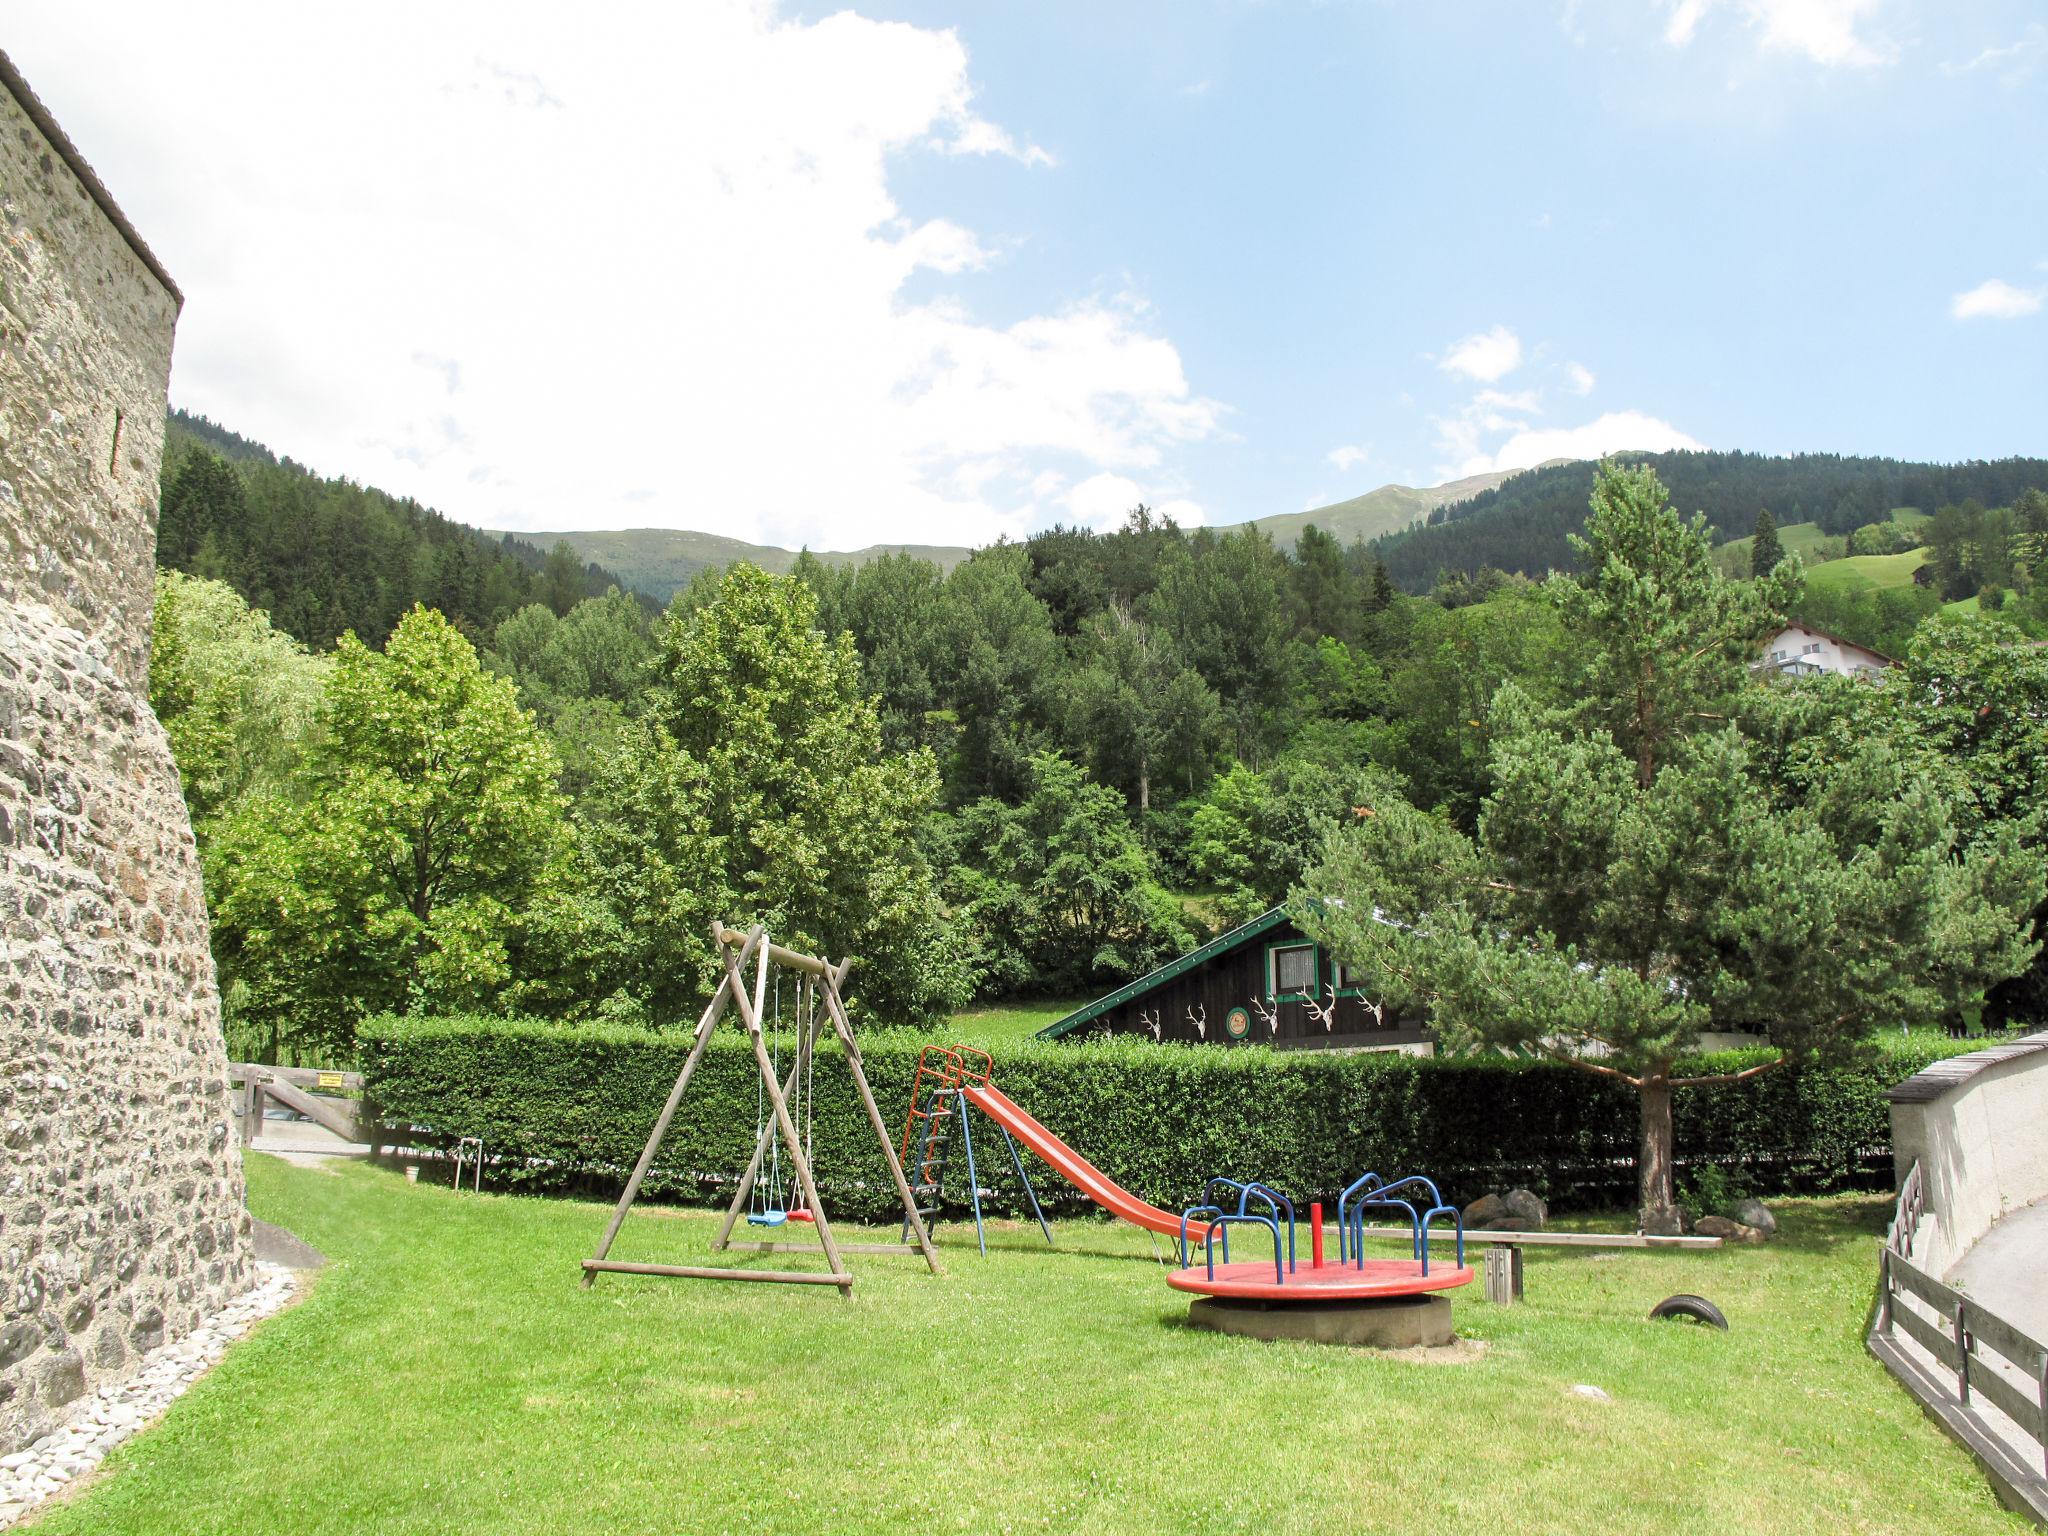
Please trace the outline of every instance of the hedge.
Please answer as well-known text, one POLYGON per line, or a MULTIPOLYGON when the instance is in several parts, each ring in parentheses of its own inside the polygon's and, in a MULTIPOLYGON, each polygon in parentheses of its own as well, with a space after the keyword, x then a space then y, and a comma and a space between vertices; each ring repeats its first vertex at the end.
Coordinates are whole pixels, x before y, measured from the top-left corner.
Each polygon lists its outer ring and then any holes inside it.
MULTIPOLYGON (((1110 1039, 1077 1045, 1017 1045, 998 1053, 995 1083, 1118 1182, 1170 1210, 1192 1203, 1211 1174, 1255 1175, 1303 1199, 1328 1198, 1361 1172, 1428 1172, 1460 1204, 1488 1190, 1525 1184, 1562 1209, 1632 1205, 1638 1113, 1631 1089, 1557 1063, 1209 1049, 1110 1039)), ((474 1017, 377 1019, 359 1036, 368 1093, 388 1122, 411 1124, 421 1145, 480 1136, 500 1184, 532 1190, 616 1191, 636 1159, 690 1043, 688 1033, 474 1017)), ((1674 1103, 1680 1170, 1719 1163, 1738 1184, 1764 1194, 1889 1186, 1889 1118, 1884 1089, 1933 1060, 1970 1046, 1924 1037, 1896 1043, 1851 1066, 1778 1070, 1733 1086, 1680 1090, 1674 1103)), ((757 1093, 752 1054, 737 1031, 714 1037, 644 1190, 651 1195, 712 1202, 725 1198, 754 1145, 757 1093)), ((836 1043, 821 1048, 815 1076, 815 1163, 828 1211, 886 1222, 896 1210, 888 1176, 836 1043)), ((893 1135, 899 1135, 918 1050, 935 1037, 881 1030, 861 1042, 868 1078, 893 1135)), ((1021 1213, 1010 1163, 992 1129, 977 1140, 979 1172, 999 1211, 1021 1213)), ((1076 1192, 1027 1158, 1041 1201, 1068 1212, 1082 1204, 1076 1192)), ((1760 1058, 1754 1051, 1706 1057, 1699 1065, 1725 1071, 1760 1058)), ((964 1170, 956 1156, 951 1182, 964 1190, 964 1170)))

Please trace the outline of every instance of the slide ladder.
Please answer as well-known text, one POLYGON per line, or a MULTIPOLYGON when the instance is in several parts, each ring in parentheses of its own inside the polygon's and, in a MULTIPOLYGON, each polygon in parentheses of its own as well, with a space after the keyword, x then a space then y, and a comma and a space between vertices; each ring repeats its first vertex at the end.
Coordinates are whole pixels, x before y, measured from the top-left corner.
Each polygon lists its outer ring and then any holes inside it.
MULTIPOLYGON (((1023 1144, 1099 1206, 1126 1222, 1178 1239, 1183 1231, 1182 1216, 1148 1203, 1116 1183, 989 1082, 964 1084, 961 1096, 1023 1144)), ((1206 1226, 1189 1227, 1188 1237, 1199 1240, 1206 1237, 1206 1226)))
MULTIPOLYGON (((971 1119, 966 1113, 974 1087, 988 1084, 992 1061, 986 1050, 957 1045, 948 1047, 928 1046, 921 1050, 901 1145, 901 1158, 928 1231, 943 1214, 946 1170, 956 1131, 965 1157, 968 1189, 980 1250, 986 1255, 986 1238, 982 1207, 983 1189, 979 1181, 971 1119)), ((1053 1238, 1010 1130, 996 1122, 1022 1189, 1048 1243, 1053 1238)))
POLYGON ((919 1058, 901 1144, 901 1159, 920 1203, 920 1215, 929 1223, 940 1216, 946 1164, 956 1131, 966 1160, 970 1200, 983 1253, 986 1246, 972 1125, 966 1110, 971 1107, 993 1122, 1003 1137, 1022 1190, 1049 1244, 1054 1240, 1017 1146, 1020 1142, 1097 1205, 1122 1220, 1177 1240, 1205 1240, 1207 1224, 1186 1225, 1181 1215, 1150 1204, 1123 1188, 993 1085, 991 1056, 978 1048, 957 1045, 924 1047, 919 1058))

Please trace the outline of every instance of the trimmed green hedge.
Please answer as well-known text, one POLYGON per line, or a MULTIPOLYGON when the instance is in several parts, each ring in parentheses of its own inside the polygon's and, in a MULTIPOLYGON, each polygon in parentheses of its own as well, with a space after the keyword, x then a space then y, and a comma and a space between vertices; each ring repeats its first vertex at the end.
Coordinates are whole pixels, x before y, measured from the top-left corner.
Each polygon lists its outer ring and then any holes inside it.
MULTIPOLYGON (((1076 1045, 1018 1045, 998 1054, 995 1083, 1114 1179, 1168 1209, 1192 1203, 1211 1174, 1257 1175, 1304 1200, 1329 1197, 1364 1170, 1429 1173, 1460 1204, 1489 1189, 1525 1184, 1563 1208, 1633 1204, 1637 1107, 1631 1090, 1562 1065, 1166 1046, 1117 1039, 1076 1045)), ((364 1025, 359 1043, 369 1092, 388 1121, 412 1123, 423 1143, 481 1136, 500 1183, 535 1190, 617 1190, 636 1159, 690 1043, 688 1033, 484 1018, 383 1019, 364 1025)), ((1862 1065, 1772 1072, 1738 1085, 1679 1092, 1676 1111, 1680 1168, 1716 1162, 1764 1194, 1889 1185, 1888 1087, 1933 1060, 1971 1046, 1925 1037, 1889 1044, 1862 1065)), ((713 1039, 644 1190, 653 1195, 716 1202, 750 1156, 756 1125, 756 1076, 746 1040, 735 1030, 713 1039)), ((888 1176, 837 1046, 824 1047, 817 1062, 814 1134, 821 1192, 830 1212, 887 1220, 896 1209, 888 1176)), ((884 1030, 862 1038, 867 1074, 893 1136, 900 1135, 917 1053, 933 1037, 884 1030)), ((1016 1182, 998 1136, 977 1116, 979 1174, 1003 1211, 1018 1212, 1016 1182)), ((1072 1211, 1081 1198, 1047 1170, 1027 1161, 1042 1201, 1072 1211)), ((1726 1053, 1704 1063, 1722 1071, 1759 1059, 1755 1053, 1726 1053)), ((956 1151, 950 1182, 964 1191, 964 1167, 956 1151)))

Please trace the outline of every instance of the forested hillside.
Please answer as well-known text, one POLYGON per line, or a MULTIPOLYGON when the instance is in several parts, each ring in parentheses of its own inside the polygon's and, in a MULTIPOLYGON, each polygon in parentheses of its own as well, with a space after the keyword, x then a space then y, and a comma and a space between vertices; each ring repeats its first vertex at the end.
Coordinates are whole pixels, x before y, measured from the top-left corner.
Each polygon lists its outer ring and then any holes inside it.
POLYGON ((287 633, 312 646, 327 647, 348 630, 378 643, 413 604, 433 606, 470 633, 482 634, 528 603, 542 602, 558 613, 621 582, 617 576, 559 546, 546 551, 509 535, 488 535, 414 502, 340 478, 326 478, 208 420, 174 410, 168 424, 158 542, 158 566, 224 581, 287 633))
MULTIPOLYGON (((756 911, 796 939, 863 955, 866 1005, 895 1020, 934 1019, 975 996, 1073 994, 1117 983, 1302 887, 1334 828, 1397 802, 1470 832, 1497 786, 1502 732, 1583 709, 1591 665, 1569 627, 1576 581, 1455 572, 1421 597, 1398 592, 1374 546, 1305 525, 1290 551, 1256 527, 1183 530, 1139 507, 1112 533, 1056 528, 945 565, 902 552, 840 565, 803 554, 779 577, 746 562, 697 573, 661 615, 570 555, 479 535, 410 502, 313 474, 209 425, 176 422, 167 463, 153 700, 176 745, 201 844, 229 1013, 242 1050, 344 1051, 364 1011, 437 1005, 666 1022, 701 989, 705 923, 756 911)), ((1813 614, 1936 670, 1928 698, 1949 709, 1954 681, 2030 669, 1995 686, 2048 709, 2048 671, 2020 637, 2048 631, 2048 587, 2037 586, 2048 498, 2028 490, 2000 508, 1939 504, 1931 518, 1863 524, 1841 546, 1869 562, 1924 532, 1930 585, 1770 579, 1766 609, 1813 614), (1933 620, 1950 587, 1991 580, 1969 604, 2001 617, 1933 620)), ((1584 469, 1570 464, 1508 482, 1513 504, 1444 523, 1449 532, 1514 519, 1584 469)), ((2008 742, 1987 750, 1986 802, 2033 803, 2008 742)), ((1789 478, 1783 462, 1698 455, 1741 468, 1722 510, 1789 478)), ((1979 717, 1931 750, 1971 753, 1975 736, 2036 729, 2024 711, 1979 717)), ((1780 751, 1797 715, 1764 711, 1757 750, 1780 751)), ((1932 494, 1936 482, 1900 477, 1872 494, 1932 494)), ((1982 490, 2009 467, 1980 466, 1955 483, 1982 490)), ((1834 535, 1795 538, 1817 558, 1834 535)))
MULTIPOLYGON (((1945 465, 1823 454, 1776 457, 1737 452, 1676 452, 1626 456, 1650 464, 1670 490, 1673 503, 1687 514, 1704 512, 1719 541, 1750 534, 1759 510, 1770 510, 1780 525, 1813 522, 1825 533, 1841 535, 1888 516, 1891 508, 1914 507, 1929 513, 1950 504, 2010 505, 2027 488, 2048 485, 2048 459, 2022 458, 1945 465)), ((1428 591, 1446 571, 1475 577, 1488 568, 1534 575, 1578 568, 1568 537, 1582 525, 1596 466, 1574 460, 1519 475, 1497 488, 1430 514, 1425 527, 1381 539, 1377 550, 1395 584, 1406 592, 1428 591)))
MULTIPOLYGON (((552 549, 564 543, 581 558, 615 572, 628 587, 662 604, 701 574, 744 561, 773 574, 788 574, 801 552, 688 529, 639 528, 618 530, 576 530, 523 534, 529 542, 552 549)), ((812 557, 829 566, 852 566, 887 555, 904 554, 932 562, 948 571, 971 553, 965 547, 888 544, 847 551, 817 551, 812 557)))
MULTIPOLYGON (((565 542, 581 558, 616 572, 629 587, 663 603, 701 574, 744 560, 774 574, 788 574, 802 552, 689 529, 638 528, 617 530, 577 530, 526 533, 526 540, 548 549, 565 542)), ((1471 477, 1428 488, 1386 484, 1362 495, 1302 512, 1270 515, 1244 524, 1218 526, 1219 533, 1249 526, 1259 529, 1283 549, 1294 549, 1304 529, 1313 526, 1344 544, 1375 539, 1422 522, 1430 513, 1501 485, 1511 477, 1510 471, 1471 477)), ((966 547, 880 544, 849 551, 809 551, 811 558, 828 567, 849 568, 889 555, 906 555, 932 562, 947 572, 970 556, 966 547)))

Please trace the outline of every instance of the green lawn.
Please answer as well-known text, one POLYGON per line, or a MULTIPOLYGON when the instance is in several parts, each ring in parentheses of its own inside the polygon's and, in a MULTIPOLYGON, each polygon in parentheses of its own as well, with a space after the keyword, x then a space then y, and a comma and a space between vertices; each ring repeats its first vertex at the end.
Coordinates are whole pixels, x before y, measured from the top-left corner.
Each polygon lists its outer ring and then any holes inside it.
MULTIPOLYGON (((1842 536, 1823 533, 1818 523, 1807 521, 1782 526, 1778 529, 1781 546, 1789 553, 1797 553, 1805 561, 1810 579, 1815 579, 1823 569, 1834 573, 1840 565, 1866 559, 1898 559, 1903 557, 1851 557, 1845 562, 1846 539, 1842 536)), ((1745 577, 1749 574, 1750 552, 1754 536, 1744 536, 1717 547, 1714 553, 1717 567, 1725 574, 1745 577)), ((1907 529, 1917 528, 1932 519, 1916 508, 1903 507, 1892 509, 1890 520, 1907 529)), ((1879 580, 1874 585, 1894 585, 1898 582, 1879 580)))
MULTIPOLYGON (((1779 1245, 1705 1254, 1530 1255, 1528 1306, 1494 1309, 1468 1289, 1456 1301, 1460 1332, 1488 1346, 1478 1362, 1452 1366, 1189 1331, 1142 1231, 1090 1223, 1062 1224, 1058 1252, 1009 1227, 984 1261, 961 1226, 944 1229, 945 1277, 898 1256, 859 1259, 855 1301, 818 1289, 607 1277, 580 1291, 577 1265, 603 1224, 603 1205, 453 1192, 359 1165, 314 1171, 249 1159, 252 1209, 299 1232, 333 1257, 305 1300, 246 1339, 155 1428, 115 1452, 92 1487, 32 1525, 39 1533, 628 1536, 692 1532, 1378 1532, 2020 1532, 1973 1468, 1860 1348, 1882 1199, 1787 1203, 1779 1245), (1644 1318, 1654 1301, 1679 1289, 1709 1294, 1732 1318, 1727 1335, 1644 1318), (1575 1382, 1604 1387, 1609 1403, 1570 1395, 1575 1382)), ((616 1250, 620 1258, 691 1260, 708 1247, 708 1214, 636 1214, 616 1250)))
POLYGON ((939 1037, 939 1044, 956 1042, 992 1048, 1028 1039, 1038 1031, 1066 1016, 1092 999, 1083 997, 1044 999, 991 1004, 955 1014, 939 1037))
MULTIPOLYGON (((1816 522, 1809 521, 1783 525, 1778 530, 1781 546, 1786 552, 1799 554, 1811 570, 1821 562, 1843 555, 1845 542, 1842 536, 1825 534, 1816 522)), ((1726 574, 1748 577, 1753 536, 1745 536, 1716 547, 1715 554, 1716 566, 1726 574)))
POLYGON ((1883 588, 1909 587, 1913 584, 1914 572, 1927 561, 1929 552, 1924 546, 1891 555, 1864 555, 1847 557, 1811 567, 1807 574, 1808 587, 1860 592, 1883 588))

